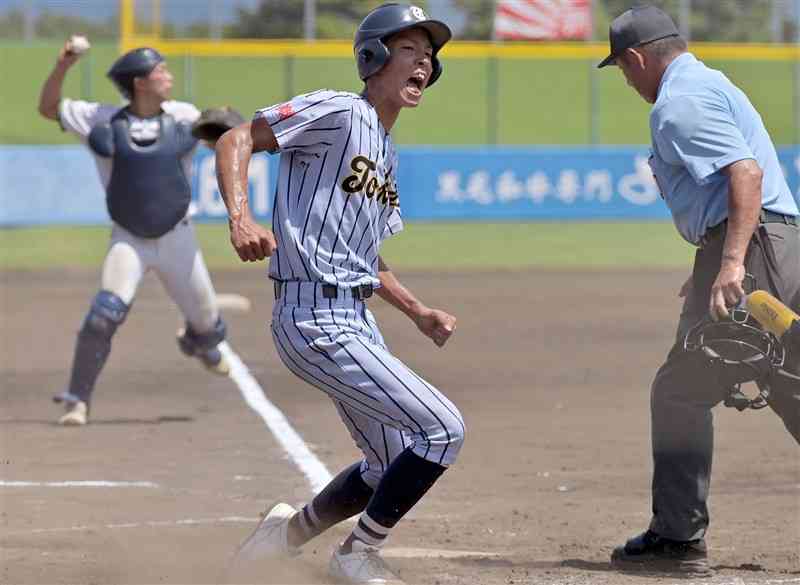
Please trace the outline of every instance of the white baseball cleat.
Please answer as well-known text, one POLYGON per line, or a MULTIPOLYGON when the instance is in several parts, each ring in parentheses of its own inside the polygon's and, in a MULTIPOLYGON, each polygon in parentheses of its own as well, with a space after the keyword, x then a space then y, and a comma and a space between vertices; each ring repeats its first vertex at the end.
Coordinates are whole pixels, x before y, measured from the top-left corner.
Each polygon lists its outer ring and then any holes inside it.
POLYGON ((64 426, 85 426, 88 422, 88 405, 83 401, 73 402, 67 403, 67 412, 58 419, 58 424, 64 426))
POLYGON ((391 571, 377 549, 364 544, 356 540, 353 544, 351 553, 347 554, 342 553, 338 547, 333 553, 329 567, 330 576, 339 582, 354 585, 406 585, 403 581, 391 571))
POLYGON ((257 559, 280 558, 289 558, 300 554, 299 548, 290 546, 288 542, 288 530, 289 520, 298 512, 291 506, 284 503, 278 503, 268 511, 255 530, 240 546, 236 553, 235 558, 239 560, 252 561, 257 559))

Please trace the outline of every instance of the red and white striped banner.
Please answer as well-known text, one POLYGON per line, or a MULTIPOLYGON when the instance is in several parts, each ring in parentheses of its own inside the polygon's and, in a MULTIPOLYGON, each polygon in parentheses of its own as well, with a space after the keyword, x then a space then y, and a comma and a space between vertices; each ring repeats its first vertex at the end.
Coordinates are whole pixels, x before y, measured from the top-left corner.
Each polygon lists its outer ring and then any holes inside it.
POLYGON ((591 7, 592 0, 497 0, 494 27, 495 38, 499 40, 540 40, 589 39, 591 35, 592 18, 591 7))

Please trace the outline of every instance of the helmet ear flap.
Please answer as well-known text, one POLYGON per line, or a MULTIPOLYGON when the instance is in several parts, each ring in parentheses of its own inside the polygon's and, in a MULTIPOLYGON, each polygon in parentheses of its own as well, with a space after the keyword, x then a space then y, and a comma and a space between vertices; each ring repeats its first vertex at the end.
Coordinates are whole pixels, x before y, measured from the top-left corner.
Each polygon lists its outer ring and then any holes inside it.
POLYGON ((432 72, 429 80, 426 87, 428 88, 434 84, 442 74, 442 70, 443 68, 440 61, 435 54, 432 58, 432 72))
POLYGON ((378 72, 386 63, 389 60, 390 54, 388 49, 380 39, 368 39, 356 48, 356 54, 359 77, 364 81, 369 77, 378 72))
POLYGON ((364 47, 359 52, 359 61, 363 62, 366 66, 374 57, 373 51, 368 48, 364 47))

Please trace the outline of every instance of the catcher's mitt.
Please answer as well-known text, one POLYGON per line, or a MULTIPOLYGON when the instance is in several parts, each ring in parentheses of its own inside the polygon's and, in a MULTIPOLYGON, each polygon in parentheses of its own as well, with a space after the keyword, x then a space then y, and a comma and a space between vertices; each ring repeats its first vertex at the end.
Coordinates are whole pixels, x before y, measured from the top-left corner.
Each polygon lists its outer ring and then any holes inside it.
POLYGON ((203 111, 198 119, 192 124, 192 135, 196 138, 209 142, 213 144, 228 130, 241 124, 245 121, 242 115, 238 111, 231 107, 227 106, 210 108, 203 111))

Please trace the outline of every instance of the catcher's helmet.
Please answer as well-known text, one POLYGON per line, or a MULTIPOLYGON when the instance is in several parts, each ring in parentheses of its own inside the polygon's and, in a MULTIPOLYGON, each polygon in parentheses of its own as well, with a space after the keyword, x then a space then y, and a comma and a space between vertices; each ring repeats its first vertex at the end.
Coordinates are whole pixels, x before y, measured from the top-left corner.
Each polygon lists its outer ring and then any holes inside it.
POLYGON ((354 40, 354 49, 360 78, 365 81, 369 77, 379 71, 389 60, 390 54, 384 42, 387 38, 401 31, 416 27, 423 28, 429 34, 433 50, 432 61, 432 73, 427 85, 429 88, 442 74, 442 66, 437 56, 438 51, 450 40, 452 34, 448 26, 441 21, 429 19, 421 8, 412 5, 392 3, 387 3, 373 10, 366 16, 357 29, 354 40))
POLYGON ((163 57, 157 50, 147 47, 142 47, 130 51, 117 59, 109 70, 107 75, 117 87, 124 96, 130 98, 133 96, 133 81, 135 77, 143 77, 149 75, 152 70, 160 63, 164 61, 163 57))

